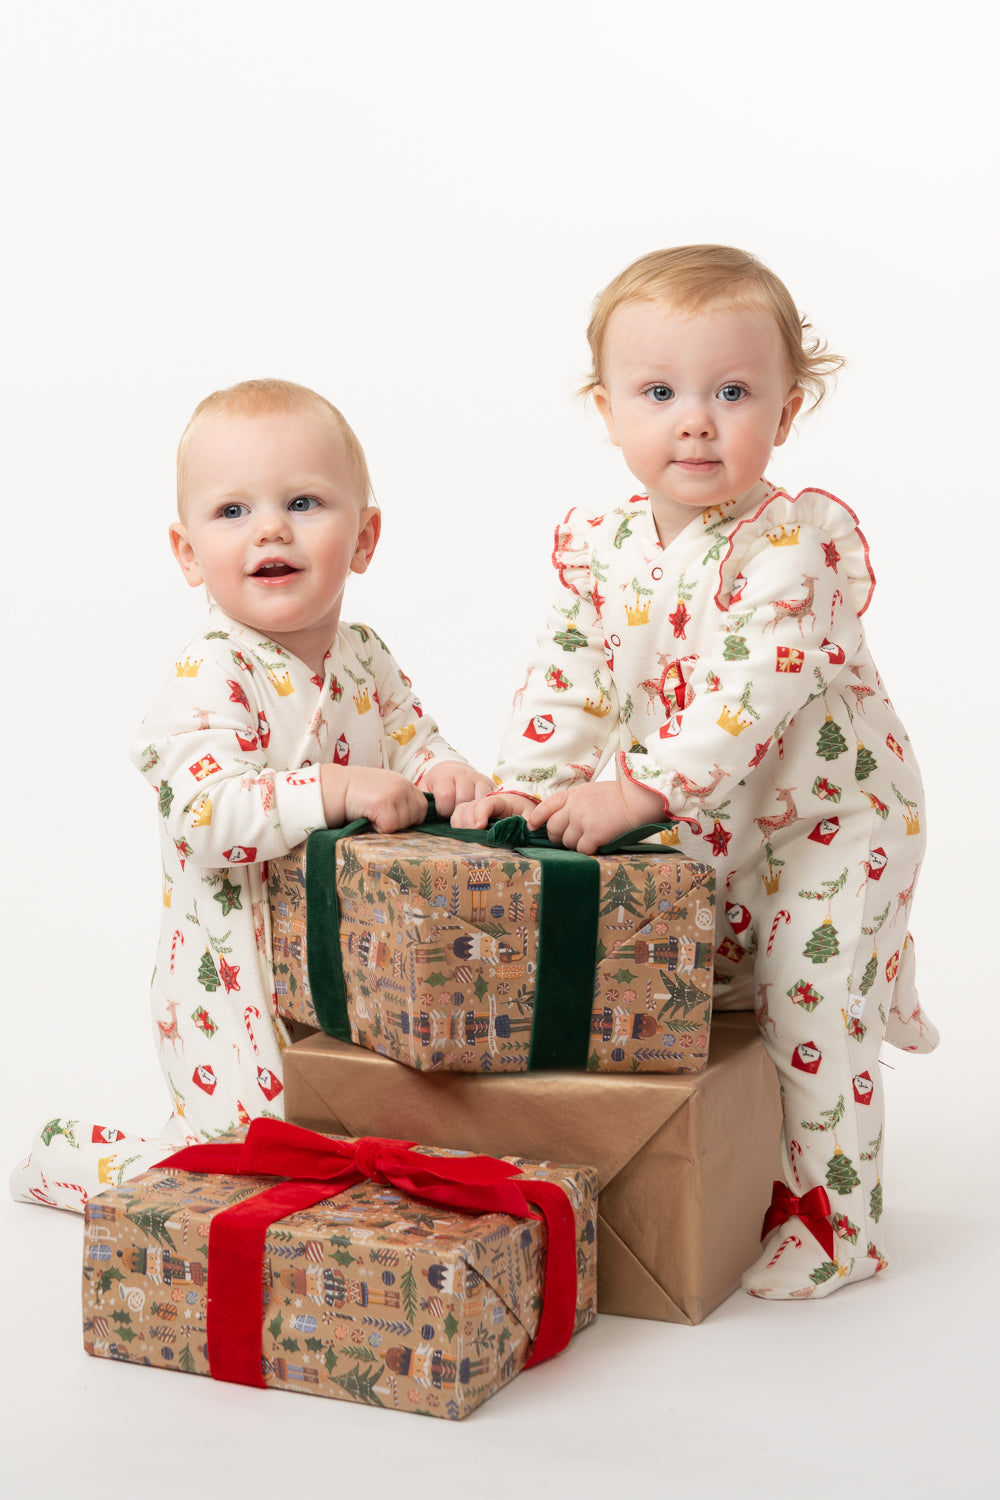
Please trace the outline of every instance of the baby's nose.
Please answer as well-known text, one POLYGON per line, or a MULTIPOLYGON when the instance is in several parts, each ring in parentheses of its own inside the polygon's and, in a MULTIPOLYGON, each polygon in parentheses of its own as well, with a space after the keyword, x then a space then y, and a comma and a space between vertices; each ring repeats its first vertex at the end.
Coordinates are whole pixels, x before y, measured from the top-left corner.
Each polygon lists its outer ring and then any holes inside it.
POLYGON ((287 514, 283 509, 276 508, 259 510, 255 517, 255 537, 258 544, 287 537, 290 533, 290 527, 287 514))

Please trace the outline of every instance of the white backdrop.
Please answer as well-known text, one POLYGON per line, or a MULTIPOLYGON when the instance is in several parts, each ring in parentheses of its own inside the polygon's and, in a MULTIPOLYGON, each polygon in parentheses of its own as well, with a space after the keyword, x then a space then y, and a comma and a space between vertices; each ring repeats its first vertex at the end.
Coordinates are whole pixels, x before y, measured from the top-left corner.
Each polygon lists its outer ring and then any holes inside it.
MULTIPOLYGON (((123 0, 5 0, 0 38, 4 316, 2 342, 5 700, 4 767, 5 1080, 0 1135, 9 1163, 56 1112, 153 1130, 168 1108, 148 1029, 146 991, 159 915, 154 804, 124 750, 156 687, 203 612, 169 555, 174 445, 192 407, 211 388, 266 373, 310 383, 343 408, 365 445, 385 519, 373 570, 350 586, 347 614, 377 626, 450 736, 487 771, 545 601, 552 525, 572 502, 601 505, 631 492, 629 475, 574 391, 588 367, 584 332, 592 296, 633 257, 662 245, 715 239, 752 249, 770 264, 848 365, 822 414, 803 421, 769 472, 792 491, 817 483, 859 511, 881 582, 868 622, 876 659, 924 764, 931 842, 914 909, 923 998, 946 1038, 933 1059, 890 1059, 890 1171, 909 1183, 918 1278, 909 1293, 914 1318, 961 1281, 971 1322, 986 1327, 997 1303, 976 1300, 986 1276, 985 1209, 945 1218, 995 1167, 996 954, 988 888, 996 839, 987 557, 995 530, 997 369, 994 57, 977 0, 955 0, 939 14, 914 0, 810 6, 778 0, 679 6, 664 0, 507 0, 503 7, 330 0, 174 0, 167 6, 123 0), (971 1242, 983 1246, 976 1275, 960 1258, 971 1242), (919 1259, 931 1220, 939 1252, 919 1259)), ((71 1286, 79 1247, 69 1218, 7 1206, 6 1245, 29 1259, 47 1245, 54 1276, 71 1286)), ((63 1393, 102 1388, 70 1324, 37 1367, 60 1367, 63 1393)), ((136 1430, 153 1422, 164 1378, 115 1371, 115 1401, 137 1400, 136 1430)), ((677 1371, 706 1330, 685 1332, 631 1325, 677 1371)), ((730 1319, 746 1348, 788 1320, 745 1298, 730 1319)), ((829 1303, 854 1300, 859 1333, 878 1337, 878 1295, 869 1287, 829 1303)), ((38 1460, 32 1423, 17 1406, 17 1461, 26 1474, 38 1460)), ((401 1417, 362 1430, 405 1446, 401 1417)), ((977 1397, 948 1390, 976 1434, 977 1397)), ((29 1327, 30 1280, 22 1264, 16 1295, 29 1327)), ((878 1452, 921 1455, 919 1432, 878 1452)), ((441 1455, 419 1423, 429 1473, 441 1455)), ((955 1475, 950 1442, 932 1452, 955 1475)), ((47 1457, 69 1481, 73 1459, 47 1457)))

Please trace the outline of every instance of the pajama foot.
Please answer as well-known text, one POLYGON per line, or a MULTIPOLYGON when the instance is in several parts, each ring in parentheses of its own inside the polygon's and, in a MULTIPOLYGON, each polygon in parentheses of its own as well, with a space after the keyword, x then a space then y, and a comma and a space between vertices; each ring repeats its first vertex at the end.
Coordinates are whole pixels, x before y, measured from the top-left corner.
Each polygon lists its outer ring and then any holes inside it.
POLYGON ((898 972, 884 1035, 885 1041, 901 1050, 917 1053, 929 1053, 937 1047, 939 1040, 938 1030, 921 1009, 915 983, 914 944, 908 933, 900 956, 898 972))
POLYGON ((886 1266, 887 1262, 873 1244, 866 1251, 837 1241, 830 1254, 798 1217, 789 1219, 767 1237, 760 1258, 742 1277, 742 1286, 750 1295, 773 1300, 793 1300, 827 1296, 848 1284, 868 1279, 886 1266))

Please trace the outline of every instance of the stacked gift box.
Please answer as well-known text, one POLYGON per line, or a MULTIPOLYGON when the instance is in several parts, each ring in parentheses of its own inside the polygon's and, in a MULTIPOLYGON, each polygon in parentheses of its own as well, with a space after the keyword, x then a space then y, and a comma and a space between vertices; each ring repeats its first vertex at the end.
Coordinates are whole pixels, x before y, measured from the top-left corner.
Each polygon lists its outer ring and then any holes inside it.
POLYGON ((360 831, 344 839, 323 831, 268 869, 277 1006, 288 1019, 317 1030, 285 1051, 286 1116, 316 1130, 415 1136, 428 1144, 591 1164, 598 1173, 598 1300, 600 1311, 696 1325, 732 1292, 759 1250, 760 1210, 779 1171, 780 1102, 774 1074, 749 1013, 712 1013, 715 871, 679 855, 669 829, 647 842, 592 857, 548 848, 544 834, 531 839, 519 818, 462 841, 448 828, 387 836, 360 831), (585 949, 580 997, 548 993, 567 950, 585 949), (581 867, 592 882, 589 894, 575 890, 568 922, 550 886, 581 867), (545 970, 554 912, 564 942, 545 970))
POLYGON ((286 1124, 254 1120, 246 1140, 190 1149, 88 1204, 84 1278, 85 1342, 93 1354, 449 1417, 463 1417, 528 1364, 556 1352, 596 1311, 696 1324, 733 1291, 759 1244, 759 1206, 778 1171, 778 1089, 750 1015, 711 1015, 714 908, 713 868, 678 856, 669 839, 585 857, 530 837, 521 819, 507 819, 484 837, 436 825, 386 837, 359 827, 321 832, 269 867, 269 915, 277 1007, 301 1039, 284 1051, 286 1124), (426 1193, 406 1163, 444 1158, 460 1183, 471 1170, 503 1179, 500 1199, 426 1193), (360 1173, 346 1189, 309 1181, 315 1152, 356 1155, 360 1173), (242 1312, 206 1297, 207 1285, 229 1287, 236 1267, 251 1266, 242 1312), (281 1154, 288 1145, 308 1136, 304 1166, 287 1167, 281 1154), (547 1191, 566 1220, 556 1244, 550 1210, 535 1212, 547 1191), (264 1202, 275 1196, 279 1211, 255 1230, 264 1202), (277 1157, 261 1153, 261 1141, 277 1130, 277 1157))

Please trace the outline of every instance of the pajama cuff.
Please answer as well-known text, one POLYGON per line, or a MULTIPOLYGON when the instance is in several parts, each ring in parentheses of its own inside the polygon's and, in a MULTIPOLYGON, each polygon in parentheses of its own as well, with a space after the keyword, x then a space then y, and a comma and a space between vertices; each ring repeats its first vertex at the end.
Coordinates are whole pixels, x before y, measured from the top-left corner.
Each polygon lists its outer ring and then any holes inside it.
POLYGON ((276 774, 274 778, 275 800, 282 839, 292 849, 304 841, 313 830, 326 827, 323 805, 319 766, 308 766, 296 771, 276 774))

